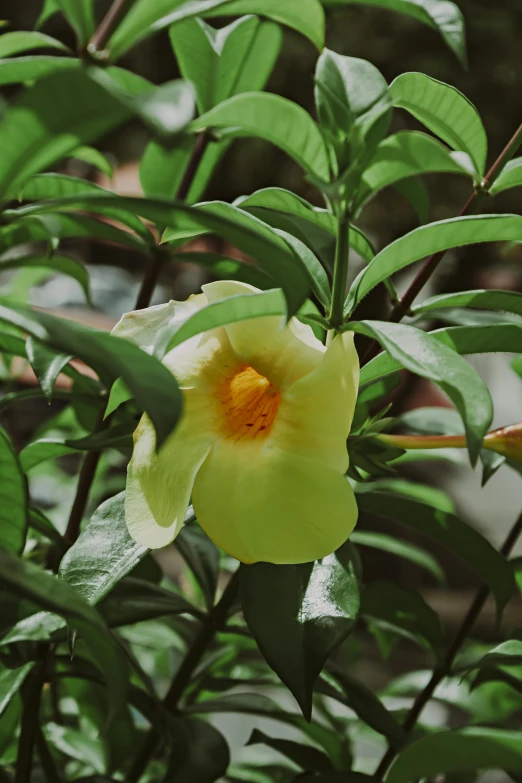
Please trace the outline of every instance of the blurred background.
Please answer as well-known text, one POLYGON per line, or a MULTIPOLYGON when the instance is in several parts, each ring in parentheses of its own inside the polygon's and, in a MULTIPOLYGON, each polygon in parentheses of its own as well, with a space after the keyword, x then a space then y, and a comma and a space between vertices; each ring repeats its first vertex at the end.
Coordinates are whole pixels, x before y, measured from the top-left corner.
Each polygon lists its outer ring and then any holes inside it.
MULTIPOLYGON (((457 87, 477 106, 489 137, 489 164, 494 160, 519 125, 522 115, 522 1, 514 0, 457 0, 467 23, 469 70, 465 72, 436 32, 407 17, 375 8, 354 5, 327 13, 327 46, 339 53, 369 59, 390 81, 404 71, 420 71, 457 87)), ((67 278, 32 269, 0 276, 0 287, 39 306, 58 310, 98 327, 111 328, 122 313, 132 308, 143 271, 143 258, 129 249, 68 239, 61 248, 89 265, 95 310, 87 310, 81 288, 67 278)), ((505 466, 482 489, 480 470, 474 473, 463 463, 428 462, 402 466, 402 475, 441 487, 449 493, 461 518, 480 529, 497 546, 522 508, 522 478, 505 466)), ((316 189, 304 180, 300 169, 280 151, 260 140, 236 140, 221 161, 204 196, 228 201, 267 186, 287 188, 320 205, 316 189)), ((522 244, 469 246, 449 253, 423 295, 477 288, 500 288, 522 292, 522 244)), ((372 549, 362 549, 365 579, 387 578, 419 588, 440 614, 448 630, 458 625, 475 587, 473 577, 445 552, 429 545, 448 573, 448 587, 440 589, 425 571, 372 549)), ((131 123, 96 146, 112 160, 115 172, 112 181, 78 161, 64 169, 68 174, 86 177, 123 194, 140 194, 138 162, 149 138, 145 129, 131 123)), ((285 28, 283 48, 266 89, 297 102, 313 113, 313 76, 317 55, 311 43, 285 28)), ((419 218, 406 198, 397 190, 389 187, 364 208, 359 223, 378 249, 419 225, 419 218)), ((501 354, 470 359, 491 390, 495 406, 494 427, 522 421, 522 381, 510 368, 511 355, 501 354)), ((1 421, 21 447, 37 434, 51 436, 56 428, 73 432, 78 424, 60 412, 60 401, 53 402, 51 410, 43 400, 29 400, 0 411, 1 421)), ((78 468, 74 457, 35 469, 30 482, 34 499, 44 503, 58 526, 70 504, 75 490, 69 474, 78 468)), ((140 44, 119 64, 159 84, 179 76, 166 31, 140 44)), ((358 640, 365 653, 358 664, 365 682, 377 688, 393 675, 423 665, 423 652, 404 644, 383 663, 367 639, 358 640)), ((429 221, 455 216, 469 196, 469 181, 454 175, 431 175, 424 178, 430 199, 429 221)), ((206 274, 192 264, 167 264, 154 302, 183 298, 199 288, 206 274)), ((440 391, 428 383, 405 375, 393 398, 392 414, 423 406, 445 406, 449 404, 440 391)), ((93 506, 124 487, 125 458, 119 451, 109 451, 102 462, 93 498, 93 506)), ((31 29, 41 10, 41 0, 2 0, 0 17, 10 20, 10 29, 31 29)), ((484 211, 522 213, 522 189, 513 189, 482 205, 484 211)), ((32 382, 24 366, 2 365, 2 394, 23 388, 32 382)), ((364 303, 360 316, 385 317, 388 306, 381 285, 364 303)), ((477 626, 477 636, 490 641, 503 635, 494 625, 494 606, 489 604, 477 626)), ((58 14, 45 24, 43 31, 74 47, 73 33, 58 14)), ((159 554, 164 571, 176 573, 177 558, 172 548, 159 554)), ((513 602, 505 614, 505 627, 520 625, 521 606, 513 602)), ((393 130, 417 127, 414 119, 396 110, 393 130)), ((361 527, 390 531, 392 524, 362 518, 361 527)), ((207 239, 204 247, 234 253, 218 239, 207 239)), ((408 285, 409 275, 397 280, 399 293, 408 285)), ((108 0, 98 1, 100 17, 109 5, 108 0)), ((3 94, 9 99, 20 89, 8 87, 3 94)), ((354 258, 352 275, 360 268, 354 258)), ((230 20, 212 21, 218 27, 230 20)))

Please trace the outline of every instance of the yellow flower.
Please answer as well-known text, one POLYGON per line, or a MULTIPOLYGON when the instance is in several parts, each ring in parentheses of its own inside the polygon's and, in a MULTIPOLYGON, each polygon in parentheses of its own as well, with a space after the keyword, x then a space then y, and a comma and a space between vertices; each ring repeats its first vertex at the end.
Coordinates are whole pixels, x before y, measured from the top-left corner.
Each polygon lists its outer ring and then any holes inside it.
MULTIPOLYGON (((301 563, 327 556, 347 539, 357 520, 357 507, 351 487, 345 475, 348 465, 347 443, 358 389, 359 364, 351 332, 336 336, 326 350, 309 328, 293 318, 285 328, 284 318, 271 316, 242 321, 202 333, 171 350, 162 360, 181 384, 185 405, 181 423, 156 455, 155 432, 149 418, 144 414, 134 435, 134 449, 128 472, 125 508, 129 532, 136 541, 153 549, 169 544, 181 529, 191 497, 197 519, 210 538, 227 553, 244 562, 301 563)), ((205 305, 233 295, 257 292, 255 288, 238 282, 222 281, 202 286, 205 293, 191 297, 186 303, 173 302, 123 316, 113 334, 133 340, 146 350, 151 351, 157 331, 168 323, 183 319, 205 305)))

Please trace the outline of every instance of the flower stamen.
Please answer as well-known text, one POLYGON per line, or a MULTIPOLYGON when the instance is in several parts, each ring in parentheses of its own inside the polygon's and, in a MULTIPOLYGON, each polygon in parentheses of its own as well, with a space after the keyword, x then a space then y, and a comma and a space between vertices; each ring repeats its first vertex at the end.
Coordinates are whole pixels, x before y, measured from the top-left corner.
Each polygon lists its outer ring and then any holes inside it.
POLYGON ((218 397, 222 418, 222 427, 226 436, 237 440, 245 437, 251 439, 266 437, 272 428, 279 406, 281 395, 279 390, 271 384, 269 380, 260 374, 253 368, 247 365, 240 365, 220 386, 218 390, 218 397))

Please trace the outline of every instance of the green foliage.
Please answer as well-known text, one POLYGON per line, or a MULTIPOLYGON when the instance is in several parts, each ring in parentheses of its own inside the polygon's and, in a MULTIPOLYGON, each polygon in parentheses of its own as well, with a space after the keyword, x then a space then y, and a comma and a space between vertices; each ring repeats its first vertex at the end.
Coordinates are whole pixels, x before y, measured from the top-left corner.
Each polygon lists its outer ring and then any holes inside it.
MULTIPOLYGON (((402 783, 444 775, 455 783, 475 781, 481 769, 503 769, 515 781, 522 773, 521 737, 516 733, 522 703, 521 630, 492 626, 480 635, 491 641, 473 642, 473 625, 490 593, 497 606, 498 619, 522 584, 519 558, 510 559, 522 522, 518 521, 500 552, 456 509, 451 497, 407 466, 429 452, 393 444, 396 431, 444 438, 463 434, 473 464, 481 457, 484 482, 504 464, 504 457, 482 449, 494 412, 488 387, 464 356, 491 352, 522 355, 522 295, 516 291, 446 287, 417 302, 417 295, 447 250, 489 242, 489 253, 514 252, 522 240, 522 217, 495 213, 495 198, 488 199, 488 213, 469 214, 486 202, 485 196, 508 198, 521 183, 520 129, 486 174, 487 135, 476 107, 453 86, 423 73, 400 73, 390 85, 372 62, 325 47, 325 24, 332 9, 373 5, 384 21, 395 11, 435 29, 464 66, 466 63, 464 16, 450 0, 148 0, 114 4, 106 20, 94 0, 44 0, 35 30, 10 30, 0 35, 0 85, 17 85, 7 93, 0 118, 0 779, 138 783, 402 783), (259 325, 255 360, 236 352, 238 360, 264 374, 264 362, 289 328, 304 346, 295 388, 285 376, 288 356, 276 357, 281 382, 273 426, 285 428, 284 450, 267 439, 240 453, 235 470, 254 465, 259 453, 268 463, 281 450, 308 466, 334 474, 346 492, 351 482, 360 514, 359 526, 338 550, 309 564, 237 563, 208 537, 206 511, 197 509, 199 473, 180 501, 185 452, 206 437, 207 456, 218 440, 236 454, 238 437, 220 431, 220 405, 232 404, 230 370, 226 364, 218 393, 209 403, 209 358, 217 336, 230 347, 259 325), (150 317, 142 313, 128 316, 120 326, 129 340, 55 314, 41 281, 59 279, 80 288, 88 307, 104 308, 97 278, 100 243, 116 246, 114 263, 142 276, 134 310, 149 308, 161 272, 197 268, 210 279, 235 280, 255 288, 202 306, 159 305, 141 341, 135 323, 150 317), (267 141, 290 159, 287 190, 266 179, 232 203, 204 200, 206 189, 225 154, 237 144, 245 152, 245 168, 262 167, 267 141), (327 364, 354 331, 361 364, 359 392, 346 451, 340 408, 327 382, 321 400, 307 392, 310 376, 328 372, 331 386, 348 384, 344 359, 327 364), (112 64, 161 30, 176 62, 163 84, 112 64), (107 153, 115 131, 126 139, 139 129, 129 149, 143 151, 137 164, 144 198, 99 186, 93 168, 111 180, 119 163, 107 153), (431 223, 426 174, 465 176, 470 196, 460 215, 431 223), (411 203, 421 226, 384 245, 373 209, 390 186, 411 203), (125 514, 132 513, 145 530, 151 520, 161 527, 172 507, 178 508, 174 546, 157 553, 130 537, 125 514), (482 584, 468 615, 455 633, 425 580, 443 586, 451 602, 455 585, 482 584), (173 469, 165 487, 146 484, 142 446, 146 423, 133 435, 144 413, 156 431, 147 460, 172 455, 173 469), (412 375, 437 384, 454 408, 419 407, 401 414, 412 375), (282 71, 293 74, 292 51, 317 60, 306 101, 281 85, 282 71), (39 29, 55 15, 70 27, 71 48, 39 29), (400 302, 394 281, 402 272, 429 257, 400 302), (309 417, 309 441, 286 411, 298 403, 309 417), (403 676, 376 688, 375 657, 381 672, 404 671, 403 676), (446 707, 424 724, 421 710, 433 697, 446 707), (136 472, 138 493, 130 481, 125 506, 125 470, 134 449, 130 473, 136 472), (190 430, 194 406, 201 404, 201 433, 190 430), (394 311, 376 305, 381 286, 394 311), (200 362, 193 378, 189 364, 197 345, 200 362)), ((274 530, 285 523, 301 485, 290 485, 286 512, 269 521, 274 530)), ((329 522, 325 504, 315 522, 318 538, 329 522)), ((232 416, 248 411, 249 399, 234 400, 232 416)), ((115 315, 119 305, 111 288, 102 292, 115 315)), ((434 215, 448 206, 432 200, 434 215)), ((518 430, 510 430, 515 457, 518 430)))

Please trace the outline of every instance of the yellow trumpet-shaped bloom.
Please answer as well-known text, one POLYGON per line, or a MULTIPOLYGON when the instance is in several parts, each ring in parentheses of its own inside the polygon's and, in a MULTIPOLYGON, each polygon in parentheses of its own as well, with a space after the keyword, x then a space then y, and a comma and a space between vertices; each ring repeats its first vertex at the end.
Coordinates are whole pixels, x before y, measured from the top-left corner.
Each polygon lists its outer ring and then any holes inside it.
MULTIPOLYGON (((346 442, 353 416, 359 377, 359 364, 351 333, 337 335, 326 349, 314 336, 311 329, 293 318, 286 327, 282 317, 267 316, 235 323, 200 334, 170 351, 162 361, 177 378, 186 404, 180 425, 156 454, 154 428, 145 414, 134 435, 134 449, 128 472, 125 508, 129 532, 136 541, 153 549, 170 544, 182 527, 191 496, 198 522, 217 545, 242 562, 302 563, 328 555, 346 541, 357 520, 357 508, 353 492, 345 475, 348 465, 346 442)), ((113 334, 133 340, 145 350, 151 351, 155 335, 164 325, 182 319, 208 304, 236 294, 254 293, 257 289, 238 282, 224 281, 203 285, 203 292, 182 303, 174 302, 124 315, 113 334)))

